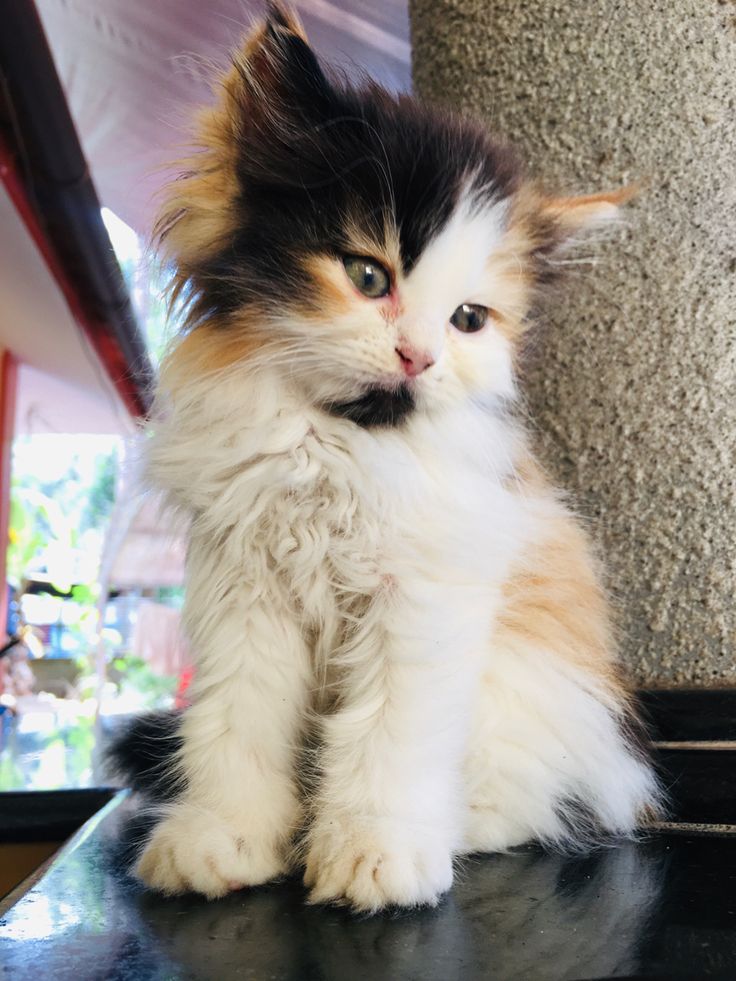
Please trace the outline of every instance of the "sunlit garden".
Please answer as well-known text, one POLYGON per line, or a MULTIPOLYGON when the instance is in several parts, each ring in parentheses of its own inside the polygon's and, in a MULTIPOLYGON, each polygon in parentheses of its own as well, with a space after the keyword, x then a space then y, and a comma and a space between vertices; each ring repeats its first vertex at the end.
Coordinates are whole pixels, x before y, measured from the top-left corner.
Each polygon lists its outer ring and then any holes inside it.
MULTIPOLYGON (((13 446, 7 575, 9 639, 0 658, 0 790, 86 786, 101 783, 101 757, 106 738, 121 718, 144 709, 169 705, 182 695, 188 676, 186 655, 179 631, 182 567, 181 546, 159 513, 158 505, 140 494, 136 434, 68 434, 53 432, 53 420, 22 419, 13 446)), ((166 315, 161 277, 145 260, 136 234, 110 212, 103 214, 130 290, 147 331, 150 353, 157 362, 166 343, 166 315)))

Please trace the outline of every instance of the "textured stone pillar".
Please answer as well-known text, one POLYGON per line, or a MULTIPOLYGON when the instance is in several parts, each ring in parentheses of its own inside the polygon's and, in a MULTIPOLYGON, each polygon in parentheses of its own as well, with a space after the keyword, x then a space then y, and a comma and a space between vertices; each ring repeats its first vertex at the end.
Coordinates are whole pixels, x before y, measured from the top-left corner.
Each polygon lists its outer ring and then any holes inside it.
POLYGON ((519 146, 531 172, 554 188, 583 193, 640 180, 646 185, 637 203, 628 209, 628 223, 605 248, 596 247, 597 264, 572 266, 562 294, 552 304, 526 371, 526 385, 547 468, 573 493, 607 554, 612 586, 620 607, 625 658, 639 683, 736 683, 736 508, 736 2, 722 0, 411 0, 415 88, 419 95, 485 116, 494 129, 519 146))

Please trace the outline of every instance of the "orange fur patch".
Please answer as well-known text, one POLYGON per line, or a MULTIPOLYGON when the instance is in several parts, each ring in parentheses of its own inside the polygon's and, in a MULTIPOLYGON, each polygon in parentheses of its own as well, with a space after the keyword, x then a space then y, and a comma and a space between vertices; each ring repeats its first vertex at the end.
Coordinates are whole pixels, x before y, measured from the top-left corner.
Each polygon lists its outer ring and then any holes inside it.
POLYGON ((542 199, 542 211, 556 218, 566 228, 575 231, 615 215, 620 207, 635 197, 638 192, 637 185, 629 185, 617 190, 584 196, 568 197, 551 197, 542 199))
POLYGON ((326 256, 311 256, 305 260, 304 265, 314 284, 314 295, 310 298, 312 302, 299 312, 307 319, 318 319, 322 321, 343 315, 349 310, 355 299, 342 265, 333 259, 326 256))
MULTIPOLYGON (((594 678, 621 704, 627 704, 628 692, 619 675, 616 662, 614 634, 609 606, 600 578, 597 563, 585 534, 574 517, 561 510, 545 519, 542 536, 531 545, 504 586, 502 607, 494 642, 501 645, 510 634, 539 649, 545 649, 594 678)), ((525 460, 519 476, 528 475, 520 484, 519 492, 531 496, 552 496, 552 492, 541 470, 532 458, 525 460)))
POLYGON ((167 258, 174 260, 184 273, 208 255, 214 254, 224 245, 235 230, 232 204, 239 193, 239 186, 236 175, 236 133, 242 108, 241 97, 242 79, 235 65, 219 81, 219 99, 215 105, 199 111, 195 117, 192 133, 193 153, 175 162, 181 175, 167 187, 155 231, 161 250, 167 258))
POLYGON ((212 322, 194 329, 175 343, 164 359, 161 368, 160 385, 162 390, 175 396, 178 391, 186 391, 193 381, 222 372, 248 360, 266 342, 263 334, 252 327, 218 326, 212 322))

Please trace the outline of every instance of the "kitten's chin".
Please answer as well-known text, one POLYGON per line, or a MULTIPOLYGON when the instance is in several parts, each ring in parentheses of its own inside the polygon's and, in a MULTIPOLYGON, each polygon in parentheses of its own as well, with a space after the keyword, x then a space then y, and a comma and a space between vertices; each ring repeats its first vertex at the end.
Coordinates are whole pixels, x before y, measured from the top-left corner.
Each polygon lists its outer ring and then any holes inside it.
POLYGON ((385 428, 398 426, 413 412, 416 406, 414 394, 407 384, 402 384, 397 388, 389 389, 378 386, 368 388, 357 398, 349 401, 325 403, 324 409, 332 415, 348 419, 365 428, 385 428))

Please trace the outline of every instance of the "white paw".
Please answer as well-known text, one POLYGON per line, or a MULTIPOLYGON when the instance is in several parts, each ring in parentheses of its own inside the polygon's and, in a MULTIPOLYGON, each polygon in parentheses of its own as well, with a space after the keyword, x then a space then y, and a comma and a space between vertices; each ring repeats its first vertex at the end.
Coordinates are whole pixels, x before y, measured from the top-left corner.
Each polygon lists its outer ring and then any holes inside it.
POLYGON ((453 875, 451 849, 425 830, 393 822, 354 818, 318 821, 311 833, 304 882, 310 889, 310 903, 332 902, 347 903, 356 911, 374 912, 389 906, 405 906, 436 905, 439 899, 451 886, 453 875))
POLYGON ((244 887, 262 884, 286 871, 283 842, 248 828, 247 822, 236 825, 227 823, 213 813, 183 802, 157 825, 134 870, 135 875, 151 888, 168 895, 196 892, 213 899, 244 887))

